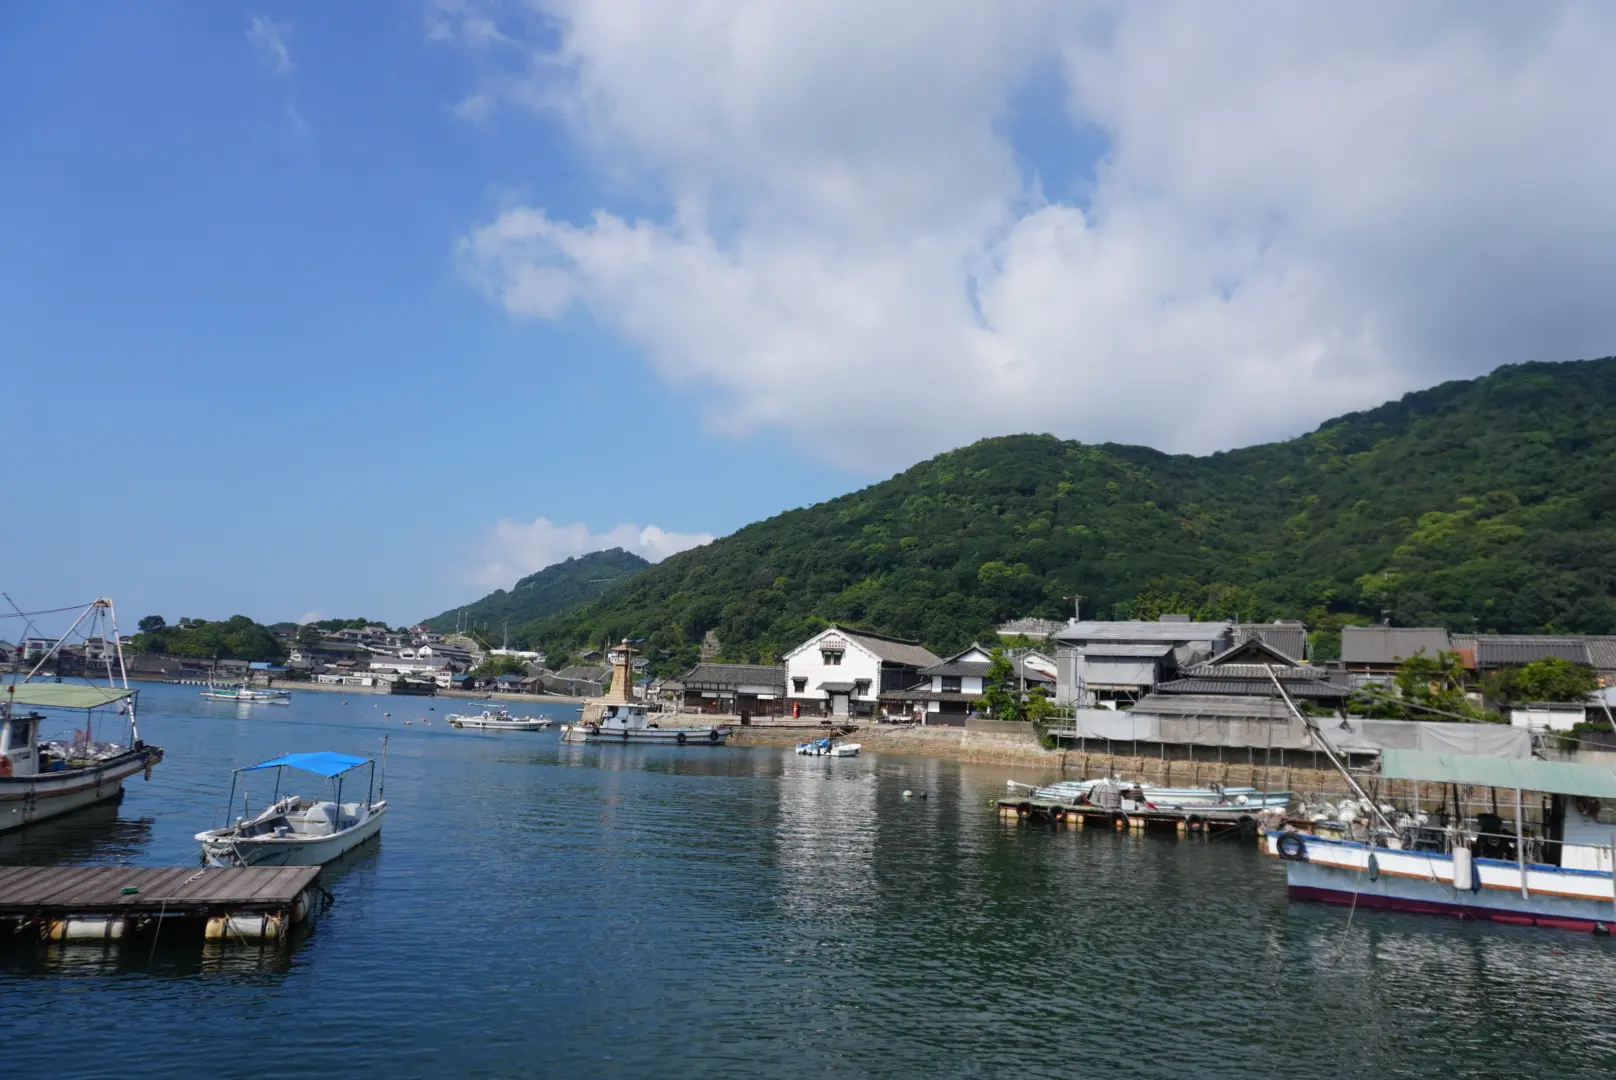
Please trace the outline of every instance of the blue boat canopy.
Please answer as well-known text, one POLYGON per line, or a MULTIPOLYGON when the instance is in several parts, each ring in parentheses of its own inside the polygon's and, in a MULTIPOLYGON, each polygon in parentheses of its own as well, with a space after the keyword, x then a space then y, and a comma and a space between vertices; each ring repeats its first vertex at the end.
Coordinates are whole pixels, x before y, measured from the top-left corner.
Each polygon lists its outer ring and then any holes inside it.
POLYGON ((289 767, 328 777, 334 777, 361 765, 369 763, 370 759, 328 751, 323 752, 291 753, 236 771, 249 771, 279 767, 289 767))

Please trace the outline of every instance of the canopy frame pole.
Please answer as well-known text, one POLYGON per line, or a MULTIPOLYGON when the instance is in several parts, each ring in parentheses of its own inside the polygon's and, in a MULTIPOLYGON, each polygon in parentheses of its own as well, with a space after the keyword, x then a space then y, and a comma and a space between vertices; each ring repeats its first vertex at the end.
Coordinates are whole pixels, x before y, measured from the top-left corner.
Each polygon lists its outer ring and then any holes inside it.
POLYGON ((38 673, 45 663, 57 655, 63 644, 78 628, 92 611, 96 611, 103 600, 98 599, 85 608, 71 626, 60 636, 56 640, 51 649, 44 653, 36 664, 23 679, 24 684, 29 681, 38 673))
POLYGON ((1524 854, 1523 824, 1522 822, 1523 810, 1522 791, 1518 786, 1515 790, 1515 834, 1517 853, 1517 862, 1520 874, 1520 891, 1523 899, 1529 899, 1526 865, 1524 854))
POLYGON ((1301 722, 1330 762, 1343 777, 1360 800, 1368 806, 1373 816, 1388 831, 1396 833, 1391 823, 1337 757, 1331 744, 1312 720, 1301 713, 1285 689, 1271 665, 1265 663, 1264 668, 1282 700, 1294 718, 1301 722))

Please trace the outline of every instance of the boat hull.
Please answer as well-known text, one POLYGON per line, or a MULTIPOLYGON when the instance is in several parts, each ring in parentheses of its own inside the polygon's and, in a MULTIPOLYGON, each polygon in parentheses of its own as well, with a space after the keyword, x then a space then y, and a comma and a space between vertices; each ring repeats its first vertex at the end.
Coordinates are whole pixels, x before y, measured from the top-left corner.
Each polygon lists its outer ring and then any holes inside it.
POLYGON ((309 866, 322 865, 337 858, 379 834, 387 806, 382 802, 364 823, 338 833, 323 837, 257 837, 234 841, 207 839, 202 840, 202 856, 205 865, 221 867, 258 866, 309 866))
POLYGON ((1355 842, 1270 832, 1264 837, 1269 854, 1278 855, 1279 836, 1300 836, 1306 858, 1286 859, 1288 896, 1293 900, 1351 905, 1367 908, 1514 924, 1588 931, 1616 926, 1616 897, 1610 872, 1571 870, 1539 863, 1525 866, 1526 892, 1522 893, 1522 868, 1514 862, 1476 858, 1472 862, 1474 888, 1456 888, 1452 855, 1369 847, 1355 842), (1368 863, 1371 852, 1376 860, 1372 871, 1368 863))
POLYGON ((676 729, 648 728, 591 730, 587 724, 563 725, 562 736, 564 741, 575 742, 617 744, 661 744, 719 746, 727 741, 728 733, 718 729, 676 729))
POLYGON ((122 780, 136 773, 145 771, 162 760, 162 750, 156 747, 144 747, 125 753, 89 768, 40 773, 32 776, 0 777, 0 832, 18 828, 117 797, 122 791, 122 780))

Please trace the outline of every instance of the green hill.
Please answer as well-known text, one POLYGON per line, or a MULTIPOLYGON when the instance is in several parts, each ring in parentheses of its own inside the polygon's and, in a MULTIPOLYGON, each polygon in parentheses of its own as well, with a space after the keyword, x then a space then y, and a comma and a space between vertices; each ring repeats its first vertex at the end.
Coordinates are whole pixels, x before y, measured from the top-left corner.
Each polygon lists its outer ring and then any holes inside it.
POLYGON ((620 547, 567 559, 520 579, 509 591, 499 590, 475 602, 423 621, 423 625, 440 632, 453 630, 458 624, 470 628, 479 628, 497 641, 507 619, 514 637, 518 637, 529 624, 571 609, 592 599, 652 564, 620 547))
POLYGON ((1327 655, 1333 627, 1377 620, 1496 632, 1616 632, 1616 358, 1572 363, 1511 365, 1477 380, 1447 383, 1365 412, 1346 415, 1294 440, 1197 457, 1111 444, 1091 446, 1034 434, 990 439, 936 457, 862 491, 756 523, 712 544, 667 559, 590 603, 524 628, 527 640, 559 649, 626 636, 648 638, 648 653, 662 672, 693 662, 704 633, 715 631, 729 660, 774 658, 829 619, 919 639, 944 654, 990 632, 1000 620, 1021 615, 1062 616, 1072 609, 1064 597, 1082 593, 1085 613, 1151 618, 1163 610, 1251 620, 1297 616, 1324 630, 1319 643, 1327 655))

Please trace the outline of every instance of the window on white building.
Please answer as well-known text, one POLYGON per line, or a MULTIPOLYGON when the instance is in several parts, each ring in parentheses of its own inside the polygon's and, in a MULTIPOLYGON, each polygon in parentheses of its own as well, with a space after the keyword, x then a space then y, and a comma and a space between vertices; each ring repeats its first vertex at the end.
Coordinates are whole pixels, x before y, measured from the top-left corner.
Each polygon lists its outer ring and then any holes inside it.
POLYGON ((794 692, 800 694, 805 692, 807 679, 806 677, 794 677, 792 678, 794 692))
POLYGON ((843 652, 838 650, 822 650, 821 654, 823 663, 830 666, 838 666, 842 664, 843 652))

